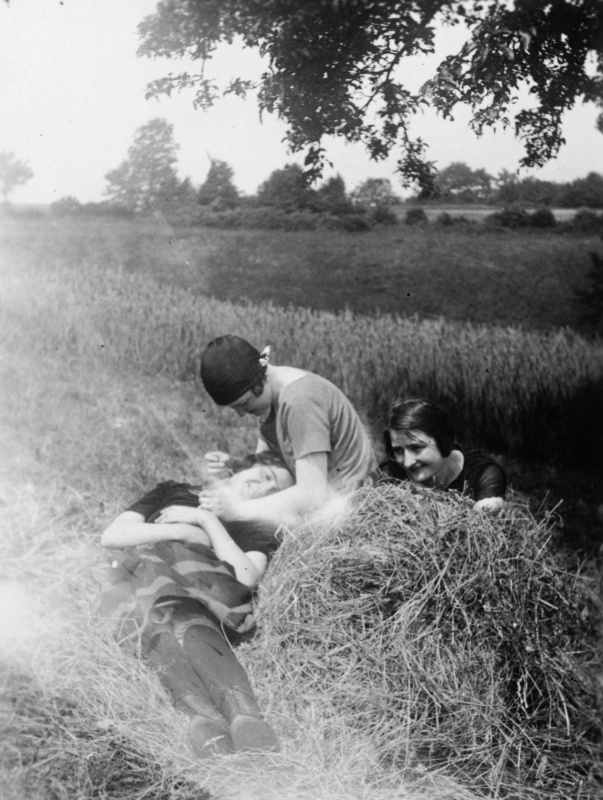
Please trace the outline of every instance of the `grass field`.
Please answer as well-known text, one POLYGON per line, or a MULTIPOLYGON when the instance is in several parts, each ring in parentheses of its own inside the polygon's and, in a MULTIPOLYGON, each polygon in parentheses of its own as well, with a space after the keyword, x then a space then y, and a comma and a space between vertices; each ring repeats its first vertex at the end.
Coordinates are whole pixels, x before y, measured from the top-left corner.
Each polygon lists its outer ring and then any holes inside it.
MULTIPOLYGON (((603 372, 601 348, 566 331, 527 332, 444 321, 328 313, 258 304, 237 305, 198 295, 183 279, 202 278, 202 260, 180 272, 170 270, 191 244, 141 226, 38 227, 38 223, 4 229, 0 327, 2 525, 0 599, 1 697, 0 792, 7 800, 94 799, 204 800, 208 797, 248 800, 466 800, 477 798, 595 800, 598 774, 597 607, 595 561, 579 569, 556 549, 558 515, 533 514, 515 492, 504 516, 483 522, 461 501, 377 492, 364 495, 355 507, 283 544, 260 597, 261 634, 242 654, 267 715, 283 739, 283 754, 260 762, 240 755, 201 765, 189 756, 183 718, 173 711, 157 680, 141 665, 120 652, 101 627, 96 602, 104 561, 97 541, 103 526, 144 489, 167 477, 198 480, 202 452, 215 446, 246 450, 254 444, 254 424, 207 403, 194 376, 200 346, 219 329, 237 329, 255 341, 275 340, 277 357, 324 373, 344 386, 364 414, 386 401, 388 392, 419 385, 464 397, 468 421, 490 412, 494 429, 522 423, 534 441, 568 415, 580 396, 584 428, 590 394, 603 372)), ((200 259, 216 255, 223 233, 197 233, 200 259)))
POLYGON ((173 227, 160 217, 134 222, 78 222, 41 220, 15 226, 9 236, 17 250, 22 245, 33 258, 78 264, 85 260, 151 275, 155 279, 199 293, 208 292, 221 299, 263 301, 335 311, 346 307, 360 314, 387 313, 512 326, 543 330, 564 326, 579 326, 580 310, 572 292, 583 285, 591 264, 589 251, 601 252, 602 244, 596 236, 535 231, 488 230, 476 225, 444 227, 432 224, 427 228, 401 225, 360 234, 334 232, 230 231, 173 227))

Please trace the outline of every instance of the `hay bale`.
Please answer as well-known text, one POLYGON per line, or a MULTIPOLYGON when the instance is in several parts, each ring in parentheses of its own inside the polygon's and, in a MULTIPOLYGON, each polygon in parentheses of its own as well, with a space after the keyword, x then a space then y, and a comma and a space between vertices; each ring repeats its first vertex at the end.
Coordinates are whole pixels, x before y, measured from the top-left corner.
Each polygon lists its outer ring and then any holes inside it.
POLYGON ((592 671, 599 618, 592 580, 564 563, 551 547, 551 520, 536 521, 527 510, 510 504, 495 519, 473 512, 467 500, 403 486, 380 486, 360 492, 348 514, 331 523, 310 527, 285 540, 261 588, 258 609, 262 632, 243 655, 258 685, 268 687, 265 701, 292 722, 289 730, 319 728, 325 741, 343 728, 369 736, 381 767, 406 772, 408 779, 436 771, 489 796, 527 796, 586 797, 595 780, 599 729, 596 684, 592 671))

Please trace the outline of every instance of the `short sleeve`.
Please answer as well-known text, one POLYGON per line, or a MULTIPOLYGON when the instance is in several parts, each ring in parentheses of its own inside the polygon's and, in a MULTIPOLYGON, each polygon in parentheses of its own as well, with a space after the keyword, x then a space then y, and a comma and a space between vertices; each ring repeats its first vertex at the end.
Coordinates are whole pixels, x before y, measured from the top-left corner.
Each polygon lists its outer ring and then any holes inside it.
POLYGON ((283 427, 292 450, 293 458, 296 460, 313 453, 323 452, 330 453, 332 448, 331 441, 331 427, 328 411, 321 396, 307 393, 298 395, 294 401, 288 404, 283 416, 283 427))
POLYGON ((480 473, 473 491, 474 498, 476 502, 488 498, 499 497, 504 498, 506 491, 506 477, 502 468, 497 464, 492 463, 485 467, 480 473))
POLYGON ((177 485, 177 481, 167 481, 158 484, 155 488, 146 494, 127 509, 129 511, 133 511, 142 515, 146 521, 161 507, 165 499, 166 495, 173 487, 177 485))

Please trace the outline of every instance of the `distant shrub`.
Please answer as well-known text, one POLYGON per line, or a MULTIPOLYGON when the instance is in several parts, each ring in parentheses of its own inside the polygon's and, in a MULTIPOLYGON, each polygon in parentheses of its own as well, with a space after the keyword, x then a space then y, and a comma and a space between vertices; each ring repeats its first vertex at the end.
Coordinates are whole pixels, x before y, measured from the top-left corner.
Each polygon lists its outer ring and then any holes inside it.
POLYGON ((242 207, 228 211, 217 212, 200 208, 196 217, 197 223, 208 227, 230 229, 246 229, 253 230, 257 229, 294 231, 315 230, 319 227, 319 216, 308 211, 299 211, 285 212, 269 206, 261 206, 257 207, 242 207))
POLYGON ((214 211, 207 207, 200 207, 194 213, 193 218, 196 224, 213 228, 231 228, 246 227, 240 223, 242 218, 252 212, 252 209, 235 209, 226 211, 214 211))
POLYGON ((542 229, 555 227, 557 223, 556 217, 550 208, 544 206, 537 209, 529 215, 529 225, 530 227, 542 229))
POLYGON ((370 211, 370 216, 376 224, 387 225, 394 225, 398 224, 398 217, 390 205, 383 204, 379 204, 370 211))
POLYGON ((67 196, 62 198, 61 198, 50 205, 50 212, 52 216, 60 218, 77 216, 82 210, 82 204, 78 199, 72 196, 67 196))
POLYGON ((524 208, 520 207, 507 207, 500 211, 487 216, 483 221, 489 226, 513 229, 525 228, 530 225, 530 216, 524 208))
POLYGON ((90 202, 82 205, 78 216, 90 218, 125 219, 133 219, 135 216, 134 212, 126 206, 111 202, 90 202))
MULTIPOLYGON (((233 210, 217 212, 207 208, 198 208, 193 210, 190 220, 185 216, 182 224, 197 224, 212 228, 231 229, 301 231, 313 231, 318 229, 339 230, 350 232, 365 232, 371 229, 377 221, 372 214, 366 214, 362 212, 341 214, 321 213, 304 210, 286 212, 270 206, 242 206, 233 210)), ((385 214, 381 219, 382 224, 393 224, 387 223, 385 214)))
POLYGON ((319 216, 311 212, 300 211, 296 211, 288 214, 284 214, 278 219, 276 227, 286 231, 307 231, 316 230, 319 226, 319 216))
POLYGON ((406 224, 412 225, 419 224, 423 224, 428 222, 428 218, 423 208, 419 207, 409 209, 406 213, 405 220, 406 224))
POLYGON ((467 226, 475 224, 475 220, 467 218, 464 214, 451 214, 447 212, 442 212, 434 219, 435 223, 443 227, 460 226, 467 226))
POLYGON ((339 230, 354 233, 359 233, 366 232, 372 229, 374 224, 374 220, 371 216, 360 213, 348 214, 339 216, 329 215, 320 215, 320 227, 330 230, 339 230))
POLYGON ((172 204, 163 211, 162 215, 169 224, 175 227, 187 227, 196 225, 200 223, 200 216, 205 212, 196 205, 182 203, 184 204, 172 204))
POLYGON ((584 233, 588 234, 593 233, 603 233, 603 215, 600 215, 595 212, 588 209, 581 209, 569 220, 568 220, 561 226, 563 231, 572 233, 584 233))

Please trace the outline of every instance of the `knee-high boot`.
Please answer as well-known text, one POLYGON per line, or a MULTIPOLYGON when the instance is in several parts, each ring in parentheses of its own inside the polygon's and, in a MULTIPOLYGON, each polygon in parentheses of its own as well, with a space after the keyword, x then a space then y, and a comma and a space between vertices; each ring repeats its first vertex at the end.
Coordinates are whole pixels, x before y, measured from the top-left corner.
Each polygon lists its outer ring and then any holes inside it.
POLYGON ((183 645, 193 667, 205 685, 209 694, 217 707, 228 722, 233 745, 236 751, 247 750, 260 750, 279 751, 279 744, 275 732, 263 719, 245 670, 236 658, 229 644, 219 632, 207 626, 196 625, 188 629, 184 637, 183 645))
POLYGON ((169 692, 176 708, 188 714, 190 719, 188 733, 189 742, 198 758, 206 758, 219 754, 226 754, 232 752, 233 746, 229 730, 206 687, 190 664, 190 660, 171 631, 160 630, 148 634, 143 642, 143 656, 155 669, 161 682, 169 692))

